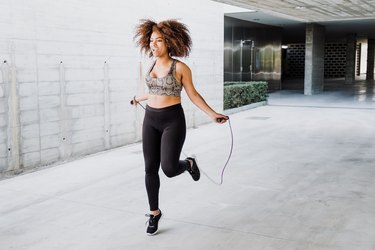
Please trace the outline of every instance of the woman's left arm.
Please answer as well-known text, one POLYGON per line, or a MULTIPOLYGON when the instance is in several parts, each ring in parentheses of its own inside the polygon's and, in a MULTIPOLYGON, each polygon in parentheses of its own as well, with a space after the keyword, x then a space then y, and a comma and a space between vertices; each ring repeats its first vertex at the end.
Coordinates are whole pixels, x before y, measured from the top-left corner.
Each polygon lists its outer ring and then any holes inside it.
POLYGON ((190 68, 185 64, 180 62, 176 66, 176 71, 180 73, 181 78, 181 82, 190 100, 199 108, 213 119, 215 122, 220 123, 224 123, 228 118, 227 116, 220 114, 216 112, 208 105, 204 99, 198 92, 195 88, 193 83, 192 80, 192 74, 190 68), (217 119, 220 118, 219 120, 217 119))

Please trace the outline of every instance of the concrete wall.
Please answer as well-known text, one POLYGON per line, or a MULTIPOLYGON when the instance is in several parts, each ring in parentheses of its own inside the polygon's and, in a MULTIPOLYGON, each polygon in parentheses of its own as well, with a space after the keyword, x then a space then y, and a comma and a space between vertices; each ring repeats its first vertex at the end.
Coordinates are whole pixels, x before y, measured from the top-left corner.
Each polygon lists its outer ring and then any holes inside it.
MULTIPOLYGON (((193 50, 191 56, 184 61, 193 69, 193 79, 198 90, 212 107, 221 112, 223 100, 223 8, 221 4, 209 1, 193 0, 189 1, 113 0, 102 1, 92 0, 59 1, 54 0, 0 0, 0 58, 1 62, 0 85, 0 173, 10 173, 72 159, 89 154, 139 141, 143 111, 129 106, 129 100, 136 94, 144 91, 143 76, 151 60, 141 56, 133 41, 134 28, 140 18, 152 18, 157 21, 169 18, 178 18, 189 26, 193 41, 193 50)), ((183 100, 188 126, 195 126, 209 121, 206 115, 188 102, 184 93, 183 100)))

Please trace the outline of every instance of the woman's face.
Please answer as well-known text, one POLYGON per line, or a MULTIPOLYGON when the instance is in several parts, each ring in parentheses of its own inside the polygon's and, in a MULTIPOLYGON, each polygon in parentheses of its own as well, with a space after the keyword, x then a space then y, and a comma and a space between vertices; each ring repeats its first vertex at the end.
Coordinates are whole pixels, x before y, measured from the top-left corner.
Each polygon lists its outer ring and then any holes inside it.
POLYGON ((154 30, 150 38, 150 46, 152 53, 154 57, 160 57, 166 55, 164 54, 168 54, 168 50, 167 45, 165 39, 162 34, 158 31, 154 30))

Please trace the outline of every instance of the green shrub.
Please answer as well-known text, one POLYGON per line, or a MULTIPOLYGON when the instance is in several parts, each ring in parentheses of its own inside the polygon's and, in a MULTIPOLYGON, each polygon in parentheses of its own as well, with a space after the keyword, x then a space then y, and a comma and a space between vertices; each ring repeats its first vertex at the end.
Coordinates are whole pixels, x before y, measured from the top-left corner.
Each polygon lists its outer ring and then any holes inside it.
POLYGON ((264 101, 266 101, 268 96, 267 91, 268 86, 266 82, 224 82, 224 110, 239 107, 253 103, 264 101))

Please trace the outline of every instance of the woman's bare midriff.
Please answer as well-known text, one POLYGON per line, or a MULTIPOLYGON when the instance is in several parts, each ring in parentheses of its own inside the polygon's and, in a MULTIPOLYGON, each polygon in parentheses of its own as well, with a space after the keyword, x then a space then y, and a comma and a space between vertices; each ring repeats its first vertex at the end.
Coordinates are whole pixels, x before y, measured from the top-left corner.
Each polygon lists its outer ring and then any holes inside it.
POLYGON ((166 96, 152 95, 148 95, 148 106, 149 106, 153 108, 162 108, 174 105, 181 103, 181 97, 175 96, 166 96))

